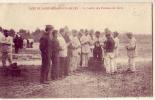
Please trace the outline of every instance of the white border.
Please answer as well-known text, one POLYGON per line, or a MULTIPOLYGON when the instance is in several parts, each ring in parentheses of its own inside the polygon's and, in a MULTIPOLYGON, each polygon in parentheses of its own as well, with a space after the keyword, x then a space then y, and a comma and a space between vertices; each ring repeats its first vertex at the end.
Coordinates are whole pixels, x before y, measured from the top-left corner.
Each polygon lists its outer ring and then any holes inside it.
MULTIPOLYGON (((134 2, 138 3, 143 2, 152 2, 153 4, 153 11, 154 9, 155 11, 155 5, 154 7, 155 0, 0 0, 0 3, 56 3, 54 2, 59 3, 63 2, 67 3, 72 2, 77 3, 82 2, 84 3, 93 2, 91 3, 96 2, 110 2, 117 3, 121 2, 126 3, 134 2)), ((134 98, 130 97, 123 97, 125 98, 121 97, 120 99, 120 97, 104 98, 81 98, 84 99, 95 99, 110 100, 155 100, 155 91, 154 93, 155 89, 154 85, 155 77, 155 68, 153 68, 153 77, 154 75, 153 80, 153 97, 132 97, 134 98)), ((52 98, 44 98, 40 99, 37 100, 52 99, 54 98, 52 98)), ((153 20, 153 30, 155 29, 155 24, 154 26, 155 21, 153 20)), ((64 99, 60 99, 63 100, 69 100, 72 98, 62 98, 64 99)), ((155 45, 153 42, 153 52, 155 48, 155 45)), ((153 12, 153 18, 154 20, 155 13, 154 15, 154 11, 153 12)), ((155 56, 154 51, 153 53, 153 59, 155 56)), ((155 39, 155 35, 153 35, 153 40, 155 39)), ((78 98, 74 98, 75 100, 78 98)), ((154 59, 153 62, 155 61, 154 59)), ((25 100, 27 99, 22 99, 25 100)), ((32 100, 34 99, 29 99, 32 100)))

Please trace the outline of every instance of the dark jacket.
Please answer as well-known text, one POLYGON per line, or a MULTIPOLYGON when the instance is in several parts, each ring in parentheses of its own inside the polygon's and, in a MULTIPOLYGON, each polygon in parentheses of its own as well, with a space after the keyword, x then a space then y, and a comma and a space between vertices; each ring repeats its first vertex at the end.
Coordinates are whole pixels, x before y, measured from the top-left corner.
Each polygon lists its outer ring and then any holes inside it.
POLYGON ((53 54, 58 54, 61 48, 60 47, 59 42, 57 38, 53 38, 50 42, 50 54, 51 52, 53 56, 53 54))
POLYGON ((39 46, 41 53, 46 54, 48 54, 49 56, 50 50, 49 45, 50 39, 48 35, 43 35, 40 39, 40 45, 39 46))
POLYGON ((105 53, 106 52, 113 52, 115 47, 115 43, 113 39, 111 38, 109 39, 107 39, 104 44, 105 53))

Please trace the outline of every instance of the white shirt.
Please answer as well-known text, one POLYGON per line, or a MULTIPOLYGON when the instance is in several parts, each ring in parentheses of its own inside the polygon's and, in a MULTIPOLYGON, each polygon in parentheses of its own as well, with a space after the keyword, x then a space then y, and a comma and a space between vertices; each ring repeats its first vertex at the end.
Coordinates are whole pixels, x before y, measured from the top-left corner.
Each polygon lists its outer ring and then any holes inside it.
POLYGON ((132 58, 136 56, 137 54, 136 47, 135 49, 136 45, 136 40, 133 36, 131 40, 130 38, 127 45, 128 50, 127 48, 127 53, 128 57, 131 57, 132 58))
POLYGON ((67 57, 67 44, 62 36, 58 36, 58 38, 57 38, 59 42, 60 48, 63 49, 59 51, 59 56, 62 57, 67 57))
POLYGON ((83 35, 80 39, 81 43, 82 51, 82 53, 89 53, 90 51, 89 40, 88 36, 83 35))
POLYGON ((129 50, 135 48, 136 46, 136 40, 133 36, 131 39, 129 39, 127 46, 127 47, 129 50))
POLYGON ((115 47, 114 52, 116 57, 118 57, 119 51, 118 53, 119 49, 119 41, 118 37, 114 37, 116 38, 113 38, 115 43, 115 47))
POLYGON ((7 52, 12 52, 13 38, 11 36, 5 37, 5 36, 1 38, 1 39, 2 48, 1 46, 2 51, 1 49, 2 52, 9 51, 7 52))
POLYGON ((81 47, 80 49, 81 45, 79 40, 76 36, 71 39, 71 45, 74 46, 72 47, 76 49, 72 49, 74 50, 72 52, 73 56, 77 56, 79 52, 80 54, 81 50, 81 47))
POLYGON ((118 49, 119 47, 119 41, 118 37, 115 37, 114 40, 115 44, 115 48, 118 49))
POLYGON ((1 42, 1 41, 4 36, 2 32, 0 32, 0 44, 1 42))

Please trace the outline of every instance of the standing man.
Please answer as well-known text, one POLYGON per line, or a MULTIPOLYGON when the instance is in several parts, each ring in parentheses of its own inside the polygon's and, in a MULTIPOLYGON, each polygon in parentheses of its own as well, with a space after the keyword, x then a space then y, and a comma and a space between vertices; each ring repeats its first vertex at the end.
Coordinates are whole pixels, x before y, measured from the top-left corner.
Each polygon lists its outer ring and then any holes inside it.
POLYGON ((136 71, 135 64, 136 48, 136 39, 134 38, 133 33, 129 32, 128 34, 127 32, 127 36, 129 40, 128 39, 128 44, 126 46, 128 58, 128 70, 126 71, 132 72, 136 71))
POLYGON ((106 33, 106 40, 104 45, 105 53, 105 63, 106 73, 111 74, 115 73, 114 72, 114 53, 115 43, 112 37, 110 32, 106 33))
POLYGON ((68 64, 67 59, 68 61, 67 57, 67 53, 68 49, 67 44, 63 36, 65 34, 64 31, 65 33, 64 29, 60 29, 60 33, 58 37, 59 44, 61 49, 59 52, 60 62, 60 77, 64 77, 68 76, 68 72, 69 70, 68 65, 67 62, 68 64))
POLYGON ((52 34, 53 36, 53 37, 50 43, 50 51, 51 55, 50 53, 52 62, 51 73, 51 79, 54 80, 58 79, 60 75, 59 60, 59 52, 61 48, 60 47, 59 42, 57 38, 58 31, 57 30, 53 30, 52 34))
POLYGON ((12 63, 12 47, 13 41, 12 37, 9 36, 8 31, 9 30, 4 30, 4 37, 2 37, 1 44, 2 60, 3 67, 6 67, 6 60, 10 61, 9 62, 9 65, 13 64, 12 63))
MULTIPOLYGON (((66 61, 65 59, 66 65, 64 66, 65 70, 64 68, 66 75, 64 76, 68 76, 69 68, 69 64, 72 53, 71 49, 70 48, 70 42, 71 40, 69 36, 69 29, 66 25, 65 27, 60 29, 60 33, 63 38, 64 41, 65 39, 65 43, 67 46, 67 57, 65 57, 66 61)), ((63 42, 63 41, 62 40, 62 42, 63 42)), ((65 51, 66 51, 66 50, 65 49, 65 51)), ((65 52, 64 53, 65 55, 65 52)))
POLYGON ((87 35, 89 33, 85 32, 83 34, 82 32, 82 37, 80 38, 82 51, 82 67, 88 67, 88 61, 89 59, 88 55, 90 52, 90 50, 89 39, 87 35))
POLYGON ((113 35, 115 44, 114 55, 114 72, 117 72, 117 61, 119 48, 119 38, 118 37, 119 33, 118 32, 114 32, 113 35))
POLYGON ((20 48, 20 44, 21 44, 19 37, 19 34, 16 34, 14 39, 13 39, 15 50, 15 52, 17 55, 20 48))
POLYGON ((73 71, 77 70, 78 66, 79 68, 80 54, 80 49, 81 45, 79 40, 77 36, 77 31, 75 30, 72 31, 73 39, 72 37, 71 42, 72 56, 70 62, 71 63, 70 70, 71 72, 75 72, 73 71))
POLYGON ((41 73, 41 75, 40 82, 44 84, 48 84, 48 76, 50 65, 50 51, 51 53, 50 48, 50 43, 51 37, 50 39, 53 29, 54 28, 50 25, 46 25, 45 32, 44 31, 43 35, 40 40, 40 48, 42 60, 41 73))

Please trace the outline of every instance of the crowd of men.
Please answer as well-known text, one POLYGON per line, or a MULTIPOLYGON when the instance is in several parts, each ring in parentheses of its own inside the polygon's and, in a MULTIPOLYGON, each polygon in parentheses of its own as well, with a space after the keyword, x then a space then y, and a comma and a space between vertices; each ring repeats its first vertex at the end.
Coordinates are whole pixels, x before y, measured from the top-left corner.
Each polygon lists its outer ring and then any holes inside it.
MULTIPOLYGON (((105 29, 105 31, 102 35, 100 31, 93 32, 95 31, 91 30, 86 30, 82 29, 78 31, 76 30, 68 31, 70 30, 66 27, 59 30, 53 29, 55 28, 51 25, 46 25, 45 31, 42 36, 40 40, 40 48, 42 60, 41 73, 41 77, 40 82, 45 84, 48 83, 48 74, 50 70, 51 80, 61 79, 67 76, 80 68, 84 68, 90 66, 89 62, 96 61, 104 62, 104 66, 106 69, 106 73, 111 75, 117 73, 117 61, 119 50, 119 39, 118 37, 119 33, 117 32, 112 32, 108 29, 105 29)), ((130 72, 135 72, 136 70, 135 66, 136 40, 131 32, 127 32, 128 42, 125 47, 126 47, 128 58, 128 67, 127 71, 130 72)))
MULTIPOLYGON (((51 25, 46 25, 45 31, 40 39, 40 45, 39 45, 41 53, 42 60, 41 71, 41 75, 40 82, 44 84, 48 83, 48 75, 50 70, 50 75, 52 80, 62 79, 63 78, 74 72, 79 69, 88 67, 92 65, 92 63, 96 61, 104 63, 103 67, 105 67, 107 75, 108 74, 113 74, 117 73, 117 60, 119 52, 119 37, 118 39, 119 33, 117 32, 112 32, 108 29, 106 29, 103 33, 99 31, 94 32, 93 30, 82 29, 78 31, 76 30, 69 31, 68 27, 62 28, 58 30, 54 29, 55 28, 51 25)), ((3 67, 7 67, 6 65, 6 61, 7 59, 10 65, 12 64, 12 49, 13 43, 15 48, 15 53, 18 53, 19 48, 23 48, 26 41, 25 41, 21 38, 19 34, 17 34, 13 37, 9 36, 9 31, 5 29, 1 30, 0 31, 1 38, 0 41, 0 47, 2 58, 1 56, 2 60, 3 67)), ((136 40, 131 32, 129 32, 126 34, 128 38, 128 42, 125 47, 126 47, 128 58, 128 67, 127 71, 131 72, 135 72, 136 70, 135 66, 136 44, 136 40)))

